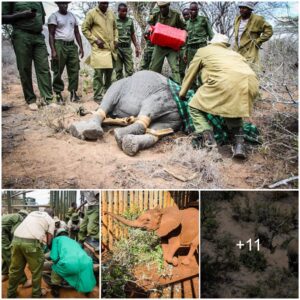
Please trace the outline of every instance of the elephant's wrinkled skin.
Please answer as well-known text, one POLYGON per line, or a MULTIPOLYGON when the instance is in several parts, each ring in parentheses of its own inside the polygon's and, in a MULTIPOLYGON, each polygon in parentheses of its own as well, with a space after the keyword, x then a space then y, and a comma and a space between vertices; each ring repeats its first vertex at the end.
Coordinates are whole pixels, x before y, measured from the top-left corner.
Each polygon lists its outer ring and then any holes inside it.
MULTIPOLYGON (((95 115, 89 121, 81 121, 73 123, 69 129, 72 135, 81 139, 94 140, 102 137, 103 131, 101 124, 106 116, 122 118, 132 116, 142 119, 146 119, 150 118, 150 123, 149 128, 154 129, 161 129, 172 128, 175 132, 179 129, 181 122, 176 103, 173 98, 167 82, 167 78, 155 72, 149 71, 141 71, 136 73, 132 76, 115 82, 108 90, 104 97, 102 102, 95 115)), ((148 148, 155 144, 158 139, 156 136, 146 133, 146 126, 141 122, 136 122, 128 126, 115 129, 115 138, 120 148, 128 155, 134 155, 140 150, 148 148)))
POLYGON ((199 211, 194 208, 189 208, 181 210, 180 211, 176 205, 174 206, 161 209, 157 208, 146 211, 135 220, 128 220, 121 216, 107 212, 107 214, 124 224, 133 227, 141 228, 150 231, 154 231, 160 237, 166 240, 168 242, 162 244, 163 253, 165 262, 178 266, 178 259, 174 256, 177 250, 181 247, 189 247, 189 253, 182 261, 183 264, 188 265, 199 244, 199 211))

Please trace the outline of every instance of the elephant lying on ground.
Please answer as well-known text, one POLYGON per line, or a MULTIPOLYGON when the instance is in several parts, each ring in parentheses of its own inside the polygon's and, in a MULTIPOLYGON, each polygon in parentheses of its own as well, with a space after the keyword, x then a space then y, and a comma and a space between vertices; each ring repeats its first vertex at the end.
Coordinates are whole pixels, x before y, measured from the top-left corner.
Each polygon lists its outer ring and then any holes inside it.
POLYGON ((172 96, 170 89, 168 85, 167 78, 158 73, 150 71, 141 71, 136 73, 132 76, 115 82, 107 91, 100 106, 90 120, 76 122, 71 125, 69 129, 72 135, 81 139, 92 140, 96 140, 104 135, 101 125, 104 119, 109 115, 114 118, 123 118, 132 116, 137 117, 136 121, 132 124, 126 127, 115 129, 114 134, 119 147, 128 155, 134 155, 140 150, 148 148, 152 146, 158 141, 158 137, 152 134, 146 133, 147 128, 157 130, 170 128, 176 131, 180 128, 182 121, 178 111, 177 105, 172 96))
POLYGON ((178 258, 174 256, 177 250, 181 247, 188 247, 190 248, 187 256, 182 260, 182 264, 188 265, 199 244, 199 211, 195 208, 189 208, 181 210, 175 205, 175 206, 164 208, 163 209, 157 208, 148 210, 141 215, 135 220, 128 220, 121 216, 108 212, 105 213, 107 214, 124 224, 130 226, 145 229, 148 231, 154 231, 158 236, 162 238, 162 247, 164 259, 165 262, 178 266, 178 258))

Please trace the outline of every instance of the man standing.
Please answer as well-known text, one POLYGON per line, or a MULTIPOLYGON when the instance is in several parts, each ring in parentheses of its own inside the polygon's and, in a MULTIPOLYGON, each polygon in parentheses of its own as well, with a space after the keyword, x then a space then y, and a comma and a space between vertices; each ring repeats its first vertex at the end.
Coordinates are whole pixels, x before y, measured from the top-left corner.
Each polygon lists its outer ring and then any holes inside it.
MULTIPOLYGON (((183 45, 180 50, 179 57, 179 69, 181 81, 183 80, 185 74, 186 66, 186 62, 184 58, 186 50, 186 45, 183 45)), ((182 14, 185 24, 187 23, 187 22, 190 18, 190 12, 189 8, 185 8, 184 10, 183 8, 182 14)))
POLYGON ((34 64, 38 86, 42 100, 40 104, 49 104, 52 100, 51 76, 49 68, 47 48, 45 42, 45 38, 42 32, 45 21, 45 12, 42 2, 2 2, 2 24, 11 24, 13 28, 12 37, 12 42, 15 54, 24 96, 30 110, 37 110, 38 108, 36 102, 37 98, 33 90, 32 77, 32 61, 34 64))
POLYGON ((87 61, 94 69, 93 87, 94 93, 94 101, 101 101, 108 88, 110 87, 112 79, 113 68, 117 57, 116 49, 118 44, 118 32, 114 13, 108 9, 109 2, 99 2, 98 7, 90 10, 87 14, 82 26, 82 31, 83 33, 90 43, 93 51, 87 61))
POLYGON ((80 243, 83 243, 86 239, 88 237, 93 240, 99 240, 99 193, 94 191, 85 191, 80 193, 83 193, 84 201, 82 205, 87 204, 87 207, 84 218, 80 226, 80 230, 78 235, 78 239, 80 243))
MULTIPOLYGON (((21 210, 17 213, 4 215, 2 217, 2 281, 8 280, 9 269, 11 262, 11 245, 14 233, 15 230, 20 223, 25 219, 28 214, 27 210, 21 210)), ((25 272, 20 281, 21 284, 23 284, 23 287, 31 287, 31 281, 26 278, 25 272)))
POLYGON ((77 19, 72 13, 68 11, 68 4, 71 2, 55 2, 58 6, 59 10, 51 15, 48 20, 49 36, 49 42, 51 50, 53 78, 53 89, 56 94, 56 99, 58 103, 64 103, 63 98, 61 93, 64 89, 64 83, 61 77, 64 69, 66 67, 68 75, 69 83, 68 89, 70 93, 70 101, 79 101, 80 99, 76 93, 78 88, 79 72, 80 66, 79 64, 78 49, 74 41, 75 37, 79 48, 79 54, 82 59, 84 54, 81 37, 79 32, 77 19))
POLYGON ((32 274, 32 298, 39 298, 42 296, 41 289, 41 282, 44 259, 44 255, 42 243, 45 241, 50 249, 55 225, 53 219, 53 211, 50 209, 46 209, 45 212, 35 211, 30 213, 22 223, 16 228, 12 244, 12 248, 11 265, 9 271, 9 284, 7 298, 16 298, 18 285, 23 275, 27 263, 32 274))
POLYGON ((244 56, 251 67, 256 71, 260 70, 259 51, 262 44, 270 39, 273 33, 272 26, 261 16, 256 15, 252 13, 254 8, 255 4, 254 2, 241 2, 239 5, 240 12, 240 16, 236 17, 234 24, 235 40, 234 50, 244 56))
POLYGON ((118 55, 116 63, 116 76, 117 80, 122 79, 123 77, 123 67, 124 65, 126 77, 133 75, 134 69, 132 56, 131 39, 136 49, 135 53, 138 58, 140 54, 139 46, 136 39, 134 25, 132 18, 127 17, 127 5, 124 3, 120 3, 118 6, 118 17, 116 21, 117 22, 118 34, 119 37, 118 42, 118 47, 117 51, 118 55))
POLYGON ((68 223, 68 222, 72 216, 74 212, 75 214, 77 211, 77 206, 76 202, 72 202, 71 205, 71 207, 67 209, 69 210, 67 211, 65 219, 67 223, 68 223))
POLYGON ((69 237, 77 241, 78 241, 78 235, 80 228, 81 222, 82 224, 82 220, 79 216, 79 213, 73 213, 72 217, 71 218, 68 222, 67 226, 68 226, 69 237))
POLYGON ((228 37, 220 34, 215 34, 209 45, 198 50, 192 61, 184 79, 182 85, 179 95, 183 101, 187 92, 191 86, 194 80, 200 73, 203 84, 199 88, 189 104, 190 112, 195 128, 196 133, 203 146, 212 147, 216 144, 214 138, 212 126, 206 121, 206 113, 224 117, 225 124, 232 139, 234 144, 233 151, 233 157, 244 159, 246 156, 244 143, 243 126, 243 117, 249 117, 252 111, 252 104, 258 92, 258 79, 243 57, 229 48, 230 46, 228 37))
MULTIPOLYGON (((150 70, 161 73, 165 57, 167 58, 169 64, 172 71, 172 78, 175 82, 179 83, 181 82, 180 78, 179 69, 179 52, 167 47, 162 47, 155 45, 150 66, 150 70)), ((158 13, 154 13, 148 20, 149 25, 155 25, 157 22, 180 29, 185 29, 185 24, 180 15, 176 10, 170 9, 170 2, 160 1, 162 2, 156 2, 160 10, 158 13)))
POLYGON ((207 41, 211 40, 213 36, 212 28, 207 18, 203 16, 198 16, 199 9, 197 1, 190 4, 190 19, 187 23, 187 28, 188 36, 186 44, 186 54, 187 64, 189 65, 193 58, 199 48, 207 46, 207 41))

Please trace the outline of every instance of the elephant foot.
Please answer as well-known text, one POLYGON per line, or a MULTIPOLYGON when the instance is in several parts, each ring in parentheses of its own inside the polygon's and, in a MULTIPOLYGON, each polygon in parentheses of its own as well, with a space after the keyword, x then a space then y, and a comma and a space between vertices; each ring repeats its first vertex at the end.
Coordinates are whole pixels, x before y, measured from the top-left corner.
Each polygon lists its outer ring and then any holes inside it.
POLYGON ((93 140, 97 140, 97 139, 102 137, 104 132, 103 131, 102 127, 101 127, 99 118, 95 116, 92 119, 84 121, 75 122, 70 126, 69 130, 72 135, 80 139, 93 140))
POLYGON ((122 149, 124 153, 130 156, 134 156, 139 150, 139 144, 135 135, 129 134, 125 136, 124 135, 122 142, 122 149))
POLYGON ((181 264, 188 265, 190 264, 190 259, 187 257, 185 257, 181 262, 183 263, 181 264))
POLYGON ((123 135, 122 135, 120 130, 122 129, 120 128, 116 128, 114 131, 114 135, 118 146, 122 151, 122 143, 123 135))

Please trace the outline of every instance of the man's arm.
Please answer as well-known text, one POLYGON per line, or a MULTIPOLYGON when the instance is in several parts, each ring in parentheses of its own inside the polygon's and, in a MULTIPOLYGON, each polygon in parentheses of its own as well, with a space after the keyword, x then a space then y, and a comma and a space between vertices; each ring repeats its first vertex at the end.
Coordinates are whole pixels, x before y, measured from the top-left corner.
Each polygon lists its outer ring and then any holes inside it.
POLYGON ((213 33, 211 24, 209 20, 210 19, 206 19, 207 23, 207 32, 208 40, 210 41, 212 39, 214 34, 213 33))
POLYGON ((78 28, 78 25, 75 25, 74 30, 75 37, 80 49, 79 52, 80 58, 82 59, 84 55, 84 52, 82 42, 81 36, 78 28))
POLYGON ((88 202, 86 201, 84 201, 76 210, 77 213, 81 208, 82 207, 88 202))
POLYGON ((182 83, 181 89, 179 93, 179 97, 183 100, 185 97, 188 90, 189 90, 200 71, 202 67, 202 61, 201 56, 198 52, 202 50, 198 50, 193 59, 189 67, 182 83))
POLYGON ((260 37, 256 39, 256 44, 260 46, 263 43, 269 40, 273 34, 273 29, 271 25, 263 19, 263 31, 260 36, 260 37))
POLYGON ((180 14, 178 12, 177 21, 176 23, 178 24, 176 26, 177 28, 185 30, 186 29, 186 25, 180 14))
POLYGON ((51 233, 47 232, 46 234, 47 240, 47 244, 49 248, 50 249, 51 249, 53 236, 51 233))
POLYGON ((136 57, 139 57, 140 53, 140 50, 139 45, 136 38, 134 27, 133 21, 132 20, 131 29, 131 39, 135 47, 136 53, 136 57))
POLYGON ((99 38, 94 35, 91 30, 92 27, 94 22, 93 17, 91 12, 88 12, 85 19, 84 20, 81 28, 82 30, 83 35, 85 36, 92 46, 95 42, 97 44, 99 48, 104 48, 104 42, 99 38))
POLYGON ((25 11, 12 14, 6 14, 8 15, 3 14, 2 17, 2 24, 13 24, 20 20, 25 19, 30 19, 35 17, 36 15, 36 11, 32 10, 27 10, 25 11))
POLYGON ((48 24, 49 36, 49 43, 51 50, 51 55, 52 59, 57 59, 57 55, 55 47, 55 37, 56 25, 52 24, 48 24))

